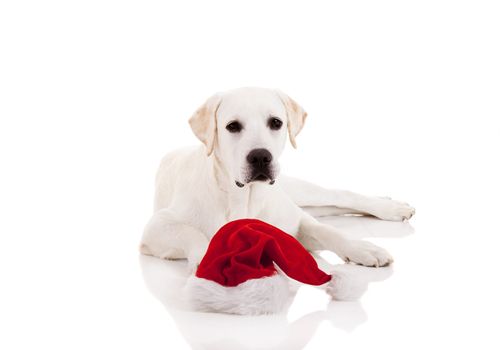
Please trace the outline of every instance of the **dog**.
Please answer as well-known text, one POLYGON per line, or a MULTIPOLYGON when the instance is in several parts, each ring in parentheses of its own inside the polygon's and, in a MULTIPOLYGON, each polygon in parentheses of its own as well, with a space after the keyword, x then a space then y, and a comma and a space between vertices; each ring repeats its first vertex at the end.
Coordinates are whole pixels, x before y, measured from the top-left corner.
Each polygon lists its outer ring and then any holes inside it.
POLYGON ((188 120, 193 132, 203 145, 171 152, 164 157, 157 173, 153 215, 145 228, 140 246, 140 253, 166 259, 187 259, 191 269, 195 269, 206 252, 210 240, 220 227, 230 221, 242 218, 256 218, 271 224, 296 237, 308 251, 328 250, 333 252, 346 262, 372 267, 387 266, 393 262, 391 255, 384 249, 366 241, 348 239, 337 228, 318 222, 313 214, 330 215, 357 214, 374 216, 384 220, 409 220, 416 211, 408 204, 385 198, 363 196, 352 192, 326 189, 301 180, 281 175, 278 160, 285 146, 287 138, 296 148, 296 138, 303 127, 307 114, 301 106, 287 95, 277 90, 247 87, 216 94, 209 98, 188 120))

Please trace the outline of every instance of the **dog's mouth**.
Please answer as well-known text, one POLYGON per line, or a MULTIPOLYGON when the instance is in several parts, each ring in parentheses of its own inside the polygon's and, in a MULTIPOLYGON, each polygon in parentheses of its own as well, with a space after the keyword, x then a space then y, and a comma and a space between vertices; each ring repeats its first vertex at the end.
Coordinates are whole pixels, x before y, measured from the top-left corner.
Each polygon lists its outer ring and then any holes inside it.
POLYGON ((270 171, 255 171, 246 179, 245 183, 239 182, 240 181, 235 181, 236 185, 241 188, 245 186, 245 184, 248 184, 254 182, 266 182, 270 185, 272 185, 276 182, 270 171))
POLYGON ((274 172, 272 168, 273 167, 261 167, 257 168, 251 169, 251 172, 247 175, 249 175, 246 180, 247 183, 256 182, 267 182, 271 184, 274 184, 274 172))
POLYGON ((250 182, 257 181, 262 181, 271 180, 269 176, 268 175, 263 173, 259 173, 250 180, 250 182))

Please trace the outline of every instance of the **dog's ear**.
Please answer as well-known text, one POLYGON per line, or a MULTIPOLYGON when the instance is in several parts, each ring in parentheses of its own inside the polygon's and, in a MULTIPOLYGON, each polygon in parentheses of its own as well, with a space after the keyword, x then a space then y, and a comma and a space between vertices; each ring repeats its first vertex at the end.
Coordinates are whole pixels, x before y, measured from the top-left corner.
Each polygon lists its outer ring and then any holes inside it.
POLYGON ((216 133, 216 114, 221 101, 221 94, 215 94, 206 101, 192 116, 189 120, 189 123, 193 132, 199 140, 205 144, 208 157, 213 152, 215 143, 216 133))
POLYGON ((284 104, 287 115, 287 123, 289 138, 292 145, 295 149, 297 147, 296 143, 295 138, 302 128, 304 124, 307 114, 299 104, 289 97, 289 96, 278 90, 277 92, 283 104, 284 104))

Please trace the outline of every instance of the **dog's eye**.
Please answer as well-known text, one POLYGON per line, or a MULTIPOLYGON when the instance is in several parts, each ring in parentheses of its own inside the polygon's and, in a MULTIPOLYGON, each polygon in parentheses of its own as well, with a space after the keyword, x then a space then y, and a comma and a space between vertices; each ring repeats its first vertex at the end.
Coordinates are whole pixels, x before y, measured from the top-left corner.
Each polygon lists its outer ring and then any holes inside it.
POLYGON ((280 119, 273 117, 268 120, 268 126, 273 130, 279 130, 282 126, 283 122, 280 119))
POLYGON ((242 126, 238 121, 234 121, 230 123, 226 126, 226 128, 227 130, 232 133, 237 133, 241 131, 243 127, 242 126))

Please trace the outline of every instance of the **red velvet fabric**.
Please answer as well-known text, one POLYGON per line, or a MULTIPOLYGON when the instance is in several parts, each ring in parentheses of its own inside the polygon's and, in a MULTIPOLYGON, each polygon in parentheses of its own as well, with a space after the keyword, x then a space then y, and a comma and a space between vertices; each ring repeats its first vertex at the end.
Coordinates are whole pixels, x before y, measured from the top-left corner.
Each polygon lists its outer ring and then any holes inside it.
POLYGON ((320 285, 331 280, 331 276, 320 270, 315 260, 303 246, 292 236, 271 225, 256 219, 242 219, 230 222, 225 225, 215 234, 210 243, 206 253, 197 270, 196 276, 216 282, 224 286, 236 286, 250 279, 255 279, 270 276, 276 273, 274 262, 288 276, 303 283, 314 285, 320 285))

